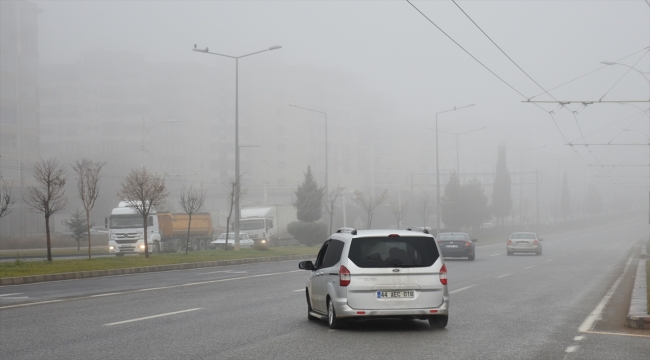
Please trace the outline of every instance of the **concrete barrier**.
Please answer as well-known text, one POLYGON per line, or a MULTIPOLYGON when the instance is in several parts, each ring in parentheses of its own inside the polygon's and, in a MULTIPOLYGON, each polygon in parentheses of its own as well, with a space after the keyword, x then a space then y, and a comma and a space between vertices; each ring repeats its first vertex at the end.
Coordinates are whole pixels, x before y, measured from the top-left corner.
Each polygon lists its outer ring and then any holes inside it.
POLYGON ((650 314, 648 314, 647 284, 646 275, 646 268, 648 261, 641 259, 639 262, 631 298, 629 311, 627 317, 627 323, 629 327, 640 329, 650 329, 650 314))

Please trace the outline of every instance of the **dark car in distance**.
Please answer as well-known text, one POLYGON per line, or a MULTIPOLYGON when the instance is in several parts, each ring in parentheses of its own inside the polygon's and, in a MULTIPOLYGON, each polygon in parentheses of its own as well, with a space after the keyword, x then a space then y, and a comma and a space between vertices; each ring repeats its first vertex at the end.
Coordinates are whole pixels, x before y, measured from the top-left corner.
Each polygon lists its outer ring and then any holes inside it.
POLYGON ((436 238, 436 240, 442 253, 442 257, 465 257, 472 262, 475 258, 475 245, 476 239, 471 239, 467 233, 457 232, 452 232, 448 233, 440 233, 436 238))

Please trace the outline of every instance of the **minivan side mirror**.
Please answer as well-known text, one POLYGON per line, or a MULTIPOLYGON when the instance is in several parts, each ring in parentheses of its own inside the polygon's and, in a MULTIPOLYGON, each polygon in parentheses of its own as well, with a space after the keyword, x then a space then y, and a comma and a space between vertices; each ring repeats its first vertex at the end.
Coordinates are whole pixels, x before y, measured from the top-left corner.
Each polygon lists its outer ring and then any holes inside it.
POLYGON ((299 269, 308 270, 314 270, 314 264, 311 262, 313 261, 303 261, 299 263, 299 269))
POLYGON ((472 239, 472 242, 476 242, 479 240, 477 239, 472 239))

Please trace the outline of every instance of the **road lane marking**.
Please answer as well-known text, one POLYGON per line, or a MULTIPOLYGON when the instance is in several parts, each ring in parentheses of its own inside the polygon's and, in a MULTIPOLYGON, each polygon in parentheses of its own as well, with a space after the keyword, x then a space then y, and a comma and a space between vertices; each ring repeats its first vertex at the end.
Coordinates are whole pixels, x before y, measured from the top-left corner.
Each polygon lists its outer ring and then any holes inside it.
POLYGON ((494 256, 498 256, 501 254, 494 254, 490 255, 491 257, 494 256))
POLYGON ((613 332, 609 332, 591 331, 584 331, 584 333, 592 334, 611 335, 624 336, 637 337, 641 337, 650 338, 650 336, 646 335, 636 334, 632 334, 613 332))
POLYGON ((529 269, 537 266, 535 265, 531 265, 533 266, 529 266, 524 269, 529 269))
POLYGON ((570 346, 566 348, 565 352, 570 353, 572 353, 578 350, 579 346, 575 345, 577 346, 570 346))
MULTIPOLYGON (((189 283, 162 287, 140 289, 138 290, 132 290, 121 292, 110 293, 110 295, 122 295, 157 290, 162 290, 183 287, 189 286, 209 284, 230 281, 247 279, 277 275, 279 275, 303 271, 302 269, 282 272, 270 273, 255 275, 213 280, 212 280, 189 283)), ((72 301, 99 297, 96 295, 92 295, 90 296, 84 296, 73 298, 52 300, 48 301, 27 303, 12 305, 0 306, 0 310, 5 309, 45 304, 57 302, 72 301)))
POLYGON ((122 321, 112 323, 104 324, 104 326, 111 326, 123 324, 133 322, 151 319, 161 317, 173 315, 183 313, 195 311, 202 309, 200 308, 193 308, 195 309, 191 309, 173 312, 162 314, 156 315, 140 318, 122 321))
POLYGON ((120 293, 106 293, 104 294, 99 294, 88 296, 88 298, 102 297, 107 296, 111 296, 119 294, 120 293))
POLYGON ((19 295, 23 293, 9 293, 11 294, 6 294, 0 295, 0 297, 4 297, 8 296, 19 295))
POLYGON ((549 259, 547 260, 545 261, 547 262, 554 261, 554 259, 549 259))
POLYGON ((305 291, 304 287, 303 289, 293 290, 293 292, 296 292, 305 291))
POLYGON ((510 275, 509 273, 507 274, 502 275, 495 277, 498 278, 503 278, 510 275))
POLYGON ((221 273, 236 274, 247 273, 247 271, 243 271, 227 270, 220 270, 222 271, 217 271, 202 273, 196 274, 196 276, 201 275, 210 274, 221 273))
POLYGON ((458 289, 454 290, 449 292, 449 294, 457 293, 471 288, 477 285, 474 285, 476 284, 468 286, 458 289))
POLYGON ((581 336, 576 336, 574 337, 574 341, 579 341, 583 340, 585 336, 579 335, 581 336))
POLYGON ((630 257, 626 264, 622 273, 605 295, 600 302, 596 307, 587 317, 583 322, 578 329, 579 332, 585 332, 590 331, 593 329, 595 322, 601 318, 601 314, 607 304, 619 285, 627 271, 633 259, 633 256, 630 257))
POLYGON ((7 300, 5 299, 13 300, 22 299, 26 299, 29 297, 25 296, 23 297, 5 297, 1 299, 0 300, 7 300))

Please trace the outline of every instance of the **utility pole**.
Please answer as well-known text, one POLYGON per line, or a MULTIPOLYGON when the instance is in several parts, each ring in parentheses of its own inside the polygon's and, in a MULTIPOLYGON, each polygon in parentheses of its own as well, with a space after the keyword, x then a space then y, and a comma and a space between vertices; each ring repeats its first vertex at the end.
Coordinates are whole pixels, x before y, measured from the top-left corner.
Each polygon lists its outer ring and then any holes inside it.
POLYGON ((536 232, 539 227, 539 172, 537 168, 536 171, 536 232))

